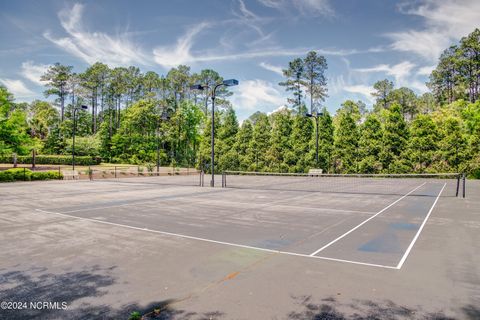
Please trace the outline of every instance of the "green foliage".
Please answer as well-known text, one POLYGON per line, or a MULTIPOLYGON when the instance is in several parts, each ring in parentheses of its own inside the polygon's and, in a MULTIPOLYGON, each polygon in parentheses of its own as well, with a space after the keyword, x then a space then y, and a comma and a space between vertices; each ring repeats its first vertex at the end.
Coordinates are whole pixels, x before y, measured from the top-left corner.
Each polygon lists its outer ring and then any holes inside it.
POLYGON ((251 162, 248 170, 253 171, 264 171, 268 167, 267 158, 267 153, 270 146, 271 127, 269 119, 266 114, 260 114, 253 128, 252 140, 250 142, 248 155, 251 162))
MULTIPOLYGON (((291 138, 291 143, 292 147, 291 151, 287 152, 285 156, 286 162, 289 166, 289 172, 306 172, 314 163, 314 159, 311 146, 312 146, 311 142, 314 134, 314 123, 313 119, 304 116, 304 112, 300 112, 300 114, 295 115, 293 119, 293 124, 291 138)), ((305 107, 303 106, 304 109, 300 111, 305 111, 305 107)))
POLYGON ((24 168, 17 168, 13 169, 9 169, 4 171, 0 171, 0 182, 28 181, 41 180, 47 180, 51 179, 54 180, 63 179, 63 175, 57 171, 32 171, 28 169, 24 168))
MULTIPOLYGON (((99 157, 100 155, 101 142, 99 137, 95 135, 95 136, 91 135, 93 136, 77 137, 75 139, 75 156, 84 156, 99 157)), ((73 139, 66 140, 66 145, 64 151, 63 151, 65 155, 71 155, 73 146, 73 139)))
POLYGON ((370 114, 365 121, 360 127, 360 134, 358 144, 358 155, 359 159, 358 167, 359 173, 377 173, 381 171, 382 165, 379 159, 379 155, 382 149, 382 145, 383 129, 380 120, 376 114, 370 114))
POLYGON ((141 320, 141 314, 139 312, 135 311, 131 313, 128 319, 129 320, 141 320))
MULTIPOLYGON (((398 162, 394 162, 398 160, 406 148, 408 137, 408 131, 407 124, 402 114, 400 106, 398 103, 393 103, 388 110, 383 111, 384 122, 382 142, 382 149, 380 153, 380 160, 382 164, 383 171, 397 173, 399 168, 403 168, 403 163, 401 167, 398 162)), ((404 171, 403 169, 399 171, 404 171)))
MULTIPOLYGON (((38 164, 68 165, 72 165, 72 156, 64 155, 35 155, 35 163, 38 164)), ((78 165, 95 165, 101 163, 101 158, 97 157, 94 158, 89 156, 75 156, 75 163, 78 165)), ((32 156, 17 156, 17 163, 22 164, 32 164, 32 156)), ((11 155, 9 156, 0 156, 0 163, 13 163, 13 156, 11 155)))
POLYGON ((408 150, 407 155, 413 166, 414 171, 418 172, 433 171, 435 170, 430 170, 432 165, 436 160, 435 158, 437 154, 439 134, 437 126, 430 115, 420 115, 410 124, 410 138, 408 144, 408 150))
POLYGON ((334 157, 334 171, 338 173, 340 172, 345 173, 353 173, 358 172, 358 143, 359 135, 356 123, 352 113, 340 113, 336 122, 337 126, 335 130, 334 141, 335 150, 334 157))

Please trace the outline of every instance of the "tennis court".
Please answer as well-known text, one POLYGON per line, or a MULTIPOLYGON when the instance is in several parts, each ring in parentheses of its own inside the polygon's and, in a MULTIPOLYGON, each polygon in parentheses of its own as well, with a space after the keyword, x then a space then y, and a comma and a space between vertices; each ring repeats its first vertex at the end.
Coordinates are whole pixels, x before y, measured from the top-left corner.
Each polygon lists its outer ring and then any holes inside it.
POLYGON ((109 225, 230 246, 240 247, 301 257, 395 269, 400 269, 405 262, 432 211, 439 197, 457 197, 461 184, 459 175, 425 175, 421 176, 397 175, 336 176, 332 175, 313 176, 305 175, 227 173, 221 177, 223 188, 201 188, 203 175, 150 177, 92 181, 93 186, 123 191, 121 200, 116 193, 97 194, 96 200, 78 201, 37 208, 37 213, 60 215, 109 225), (143 191, 143 197, 129 196, 131 189, 143 191), (182 188, 182 186, 198 186, 198 188, 182 188))
POLYGON ((480 222, 478 183, 467 181, 466 198, 462 197, 463 181, 455 175, 414 177, 368 176, 249 175, 227 172, 215 177, 216 188, 208 188, 210 177, 199 174, 114 178, 69 181, 23 182, 0 185, 0 238, 2 245, 0 264, 0 297, 22 301, 67 301, 68 310, 6 310, 0 315, 16 319, 43 318, 127 319, 131 311, 138 310, 145 314, 160 306, 165 319, 310 319, 307 314, 329 310, 329 319, 344 319, 360 314, 382 318, 387 314, 393 319, 435 319, 431 314, 451 315, 456 319, 474 319, 478 316, 479 286, 478 233, 480 222))

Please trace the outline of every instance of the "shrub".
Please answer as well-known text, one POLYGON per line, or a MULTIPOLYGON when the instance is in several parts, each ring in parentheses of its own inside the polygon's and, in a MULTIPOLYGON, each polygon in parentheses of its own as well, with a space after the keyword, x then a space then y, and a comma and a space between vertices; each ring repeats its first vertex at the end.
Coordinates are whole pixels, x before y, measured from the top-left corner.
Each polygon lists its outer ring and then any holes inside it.
POLYGON ((127 319, 132 320, 140 320, 141 318, 141 314, 139 312, 135 311, 131 313, 129 318, 127 319))
POLYGON ((34 180, 63 179, 63 175, 57 171, 32 171, 28 169, 20 168, 15 168, 13 169, 9 169, 5 171, 0 171, 0 182, 26 181, 34 180))
MULTIPOLYGON (((71 155, 37 155, 35 158, 35 163, 38 164, 72 165, 72 159, 71 155)), ((75 156, 75 163, 78 165, 97 165, 101 163, 101 157, 81 156, 75 156)), ((32 164, 32 156, 17 156, 17 163, 22 164, 32 164)), ((9 156, 0 156, 0 163, 13 163, 13 157, 9 156)))

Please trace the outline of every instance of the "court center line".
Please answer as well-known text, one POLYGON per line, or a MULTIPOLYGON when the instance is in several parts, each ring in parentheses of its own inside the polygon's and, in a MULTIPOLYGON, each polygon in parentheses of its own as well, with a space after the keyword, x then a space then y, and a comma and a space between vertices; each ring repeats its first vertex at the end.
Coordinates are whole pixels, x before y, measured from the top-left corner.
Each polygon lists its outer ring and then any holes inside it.
POLYGON ((446 186, 445 182, 442 188, 437 196, 428 213, 421 225, 412 241, 397 266, 397 269, 401 269, 409 254, 418 238, 431 214, 443 191, 446 186))
POLYGON ((313 256, 306 254, 284 251, 270 249, 239 244, 203 238, 181 234, 138 227, 94 219, 75 216, 57 212, 43 210, 41 209, 35 209, 35 211, 48 214, 53 214, 65 217, 109 225, 113 226, 126 228, 141 231, 165 235, 206 242, 254 250, 267 252, 271 253, 317 259, 340 262, 359 265, 391 269, 397 269, 397 266, 392 266, 368 263, 327 257, 321 256, 313 256))
POLYGON ((310 254, 310 256, 314 256, 323 250, 335 243, 354 231, 359 228, 366 223, 382 213, 403 199, 421 187, 427 183, 425 182, 423 183, 412 190, 398 199, 387 206, 372 216, 362 222, 342 235, 310 254))

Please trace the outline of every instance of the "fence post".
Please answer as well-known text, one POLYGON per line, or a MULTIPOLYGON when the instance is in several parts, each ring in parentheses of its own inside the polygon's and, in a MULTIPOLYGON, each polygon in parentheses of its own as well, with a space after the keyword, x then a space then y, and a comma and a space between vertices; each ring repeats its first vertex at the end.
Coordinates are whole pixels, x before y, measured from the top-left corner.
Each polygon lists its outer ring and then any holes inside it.
POLYGON ((137 166, 137 178, 139 176, 140 170, 140 166, 137 166))
POLYGON ((457 178, 456 193, 456 197, 458 197, 459 193, 460 182, 461 178, 462 180, 463 174, 458 174, 457 178))
POLYGON ((89 180, 92 181, 93 179, 93 172, 89 164, 88 168, 89 176, 89 180))
POLYGON ((117 168, 118 167, 114 166, 114 177, 117 178, 117 168))
POLYGON ((24 168, 23 173, 23 181, 26 181, 26 169, 24 166, 23 170, 24 168))
POLYGON ((466 190, 466 175, 467 174, 463 173, 463 198, 465 198, 466 190))

